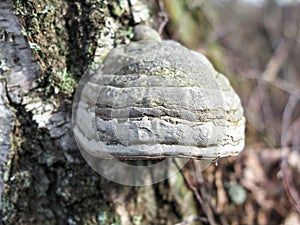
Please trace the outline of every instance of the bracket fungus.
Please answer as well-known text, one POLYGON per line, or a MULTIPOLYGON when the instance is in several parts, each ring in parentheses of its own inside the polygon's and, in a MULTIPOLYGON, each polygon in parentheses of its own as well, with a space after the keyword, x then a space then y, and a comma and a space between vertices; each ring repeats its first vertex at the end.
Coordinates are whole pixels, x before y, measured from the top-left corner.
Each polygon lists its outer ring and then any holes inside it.
POLYGON ((206 57, 199 53, 188 49, 177 42, 170 40, 160 40, 159 35, 149 27, 138 25, 135 29, 135 40, 129 44, 111 50, 98 70, 92 74, 87 74, 81 79, 74 98, 73 109, 73 129, 76 141, 82 153, 95 158, 111 158, 136 160, 141 159, 159 159, 176 157, 213 160, 219 158, 238 154, 244 147, 244 140, 245 120, 240 99, 231 86, 227 78, 216 71, 206 57))

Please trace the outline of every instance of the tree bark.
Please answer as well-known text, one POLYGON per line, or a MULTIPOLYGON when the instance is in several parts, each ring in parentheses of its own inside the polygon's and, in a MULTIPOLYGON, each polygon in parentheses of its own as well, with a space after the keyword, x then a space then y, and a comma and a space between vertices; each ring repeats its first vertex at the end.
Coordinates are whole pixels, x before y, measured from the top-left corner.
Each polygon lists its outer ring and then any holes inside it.
POLYGON ((108 51, 116 45, 128 43, 132 35, 132 24, 150 21, 149 6, 138 0, 120 1, 106 1, 90 0, 80 1, 66 0, 62 1, 54 0, 19 1, 1 0, 0 5, 0 70, 1 74, 0 85, 0 151, 1 173, 0 190, 2 194, 1 215, 3 224, 176 224, 190 216, 197 216, 193 194, 185 187, 182 177, 178 174, 169 180, 148 187, 128 187, 111 182, 103 178, 89 167, 78 150, 72 134, 71 117, 72 102, 74 91, 79 80, 87 69, 92 70, 99 65, 108 51))

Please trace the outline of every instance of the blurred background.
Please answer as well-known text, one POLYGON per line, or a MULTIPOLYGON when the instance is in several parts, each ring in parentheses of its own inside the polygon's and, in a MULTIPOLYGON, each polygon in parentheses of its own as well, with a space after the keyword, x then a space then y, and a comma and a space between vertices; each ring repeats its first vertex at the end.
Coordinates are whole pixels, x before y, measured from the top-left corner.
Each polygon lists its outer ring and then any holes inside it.
MULTIPOLYGON (((206 193, 209 197, 213 211, 221 215, 222 224, 300 224, 300 119, 300 109, 299 105, 300 89, 300 1, 268 0, 217 0, 213 1, 195 0, 161 0, 156 2, 158 15, 155 22, 165 38, 177 40, 185 45, 206 55, 213 63, 216 68, 227 76, 241 98, 247 122, 246 139, 246 147, 240 156, 219 161, 219 166, 211 166, 204 171, 203 178, 200 184, 205 187, 206 192, 200 191, 200 195, 206 193)), ((185 168, 191 182, 197 183, 197 175, 192 176, 194 168, 185 168)))

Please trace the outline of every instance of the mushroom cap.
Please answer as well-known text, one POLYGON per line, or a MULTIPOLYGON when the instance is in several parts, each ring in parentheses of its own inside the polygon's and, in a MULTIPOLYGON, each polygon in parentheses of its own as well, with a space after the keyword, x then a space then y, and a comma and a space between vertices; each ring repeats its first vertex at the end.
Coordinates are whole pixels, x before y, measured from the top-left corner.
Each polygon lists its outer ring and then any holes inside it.
POLYGON ((245 120, 240 99, 231 86, 227 78, 216 71, 206 57, 188 49, 174 41, 149 40, 135 42, 113 49, 106 57, 100 68, 94 73, 85 75, 80 82, 74 98, 73 109, 73 127, 75 138, 80 150, 96 158, 147 159, 153 159, 175 157, 203 159, 214 159, 238 154, 244 148, 245 134, 245 120))

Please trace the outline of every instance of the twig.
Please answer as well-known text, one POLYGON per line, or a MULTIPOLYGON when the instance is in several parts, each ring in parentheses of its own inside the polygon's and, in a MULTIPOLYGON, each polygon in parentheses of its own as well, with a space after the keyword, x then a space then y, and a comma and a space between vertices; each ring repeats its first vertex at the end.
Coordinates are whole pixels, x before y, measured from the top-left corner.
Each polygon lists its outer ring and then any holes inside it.
POLYGON ((297 97, 292 94, 289 97, 288 101, 285 107, 282 118, 282 124, 281 141, 281 146, 286 147, 287 147, 288 143, 287 144, 288 140, 287 136, 288 132, 288 129, 290 125, 291 121, 291 119, 293 112, 294 111, 298 101, 297 97))
POLYGON ((278 78, 275 79, 270 81, 265 79, 261 76, 256 75, 255 76, 256 72, 255 70, 250 71, 252 72, 251 74, 247 74, 246 78, 249 79, 258 80, 264 82, 281 90, 289 94, 291 94, 295 96, 299 101, 300 99, 300 88, 282 79, 278 78))
POLYGON ((273 137, 275 137, 274 130, 275 129, 268 129, 270 124, 273 124, 274 122, 272 107, 271 107, 269 99, 270 99, 268 94, 264 83, 258 81, 257 88, 258 86, 258 92, 260 99, 261 106, 263 115, 264 125, 264 127, 265 129, 266 127, 273 137))
POLYGON ((202 174, 202 170, 200 165, 200 161, 198 160, 192 160, 194 161, 196 177, 197 177, 197 183, 199 187, 201 195, 204 196, 205 200, 204 203, 203 208, 209 220, 211 225, 214 224, 216 224, 214 217, 214 215, 213 210, 211 206, 208 202, 207 200, 207 196, 209 196, 205 188, 204 184, 204 180, 202 174))
MULTIPOLYGON (((175 165, 180 171, 183 177, 185 182, 189 188, 193 193, 197 200, 200 205, 201 205, 204 212, 207 217, 208 221, 210 225, 217 225, 213 216, 213 212, 206 199, 204 202, 198 190, 190 181, 186 175, 181 169, 175 159, 173 162, 175 165)), ((202 196, 207 196, 205 189, 204 191, 203 178, 201 173, 200 180, 200 181, 202 184, 200 187, 200 189, 202 196)))
MULTIPOLYGON (((298 99, 300 99, 300 89, 292 84, 282 79, 278 78, 278 74, 284 65, 291 51, 293 46, 295 45, 295 41, 291 39, 282 39, 276 49, 273 55, 267 64, 266 69, 261 73, 257 73, 260 75, 246 77, 249 78, 256 79, 258 84, 257 83, 258 93, 261 100, 260 104, 262 111, 264 128, 267 128, 269 132, 275 138, 274 129, 268 129, 268 126, 268 125, 273 124, 274 118, 273 120, 273 115, 271 106, 268 100, 269 96, 265 89, 265 83, 276 87, 294 96, 298 99)), ((254 124, 255 128, 257 126, 254 124)))
POLYGON ((282 39, 276 49, 274 54, 268 62, 265 70, 257 76, 250 75, 248 78, 253 79, 260 80, 272 85, 286 92, 297 96, 298 100, 300 97, 300 89, 292 84, 286 81, 279 78, 278 79, 278 74, 280 70, 281 70, 291 51, 295 45, 295 40, 289 39, 285 39, 287 40, 282 39))
POLYGON ((286 156, 288 153, 288 148, 282 148, 282 154, 280 168, 281 166, 282 180, 284 188, 284 189, 291 204, 292 204, 299 214, 300 214, 300 200, 299 195, 293 182, 291 171, 288 165, 287 161, 286 156))
POLYGON ((288 166, 287 159, 287 154, 289 153, 288 144, 289 137, 288 132, 291 121, 291 118, 297 104, 298 100, 294 95, 290 95, 289 99, 286 105, 283 113, 282 122, 282 126, 281 143, 282 147, 281 164, 280 164, 282 176, 283 185, 288 198, 290 202, 295 208, 298 212, 299 214, 300 212, 300 198, 298 193, 296 190, 292 177, 291 170, 288 166))
POLYGON ((168 13, 167 13, 162 0, 157 0, 158 5, 159 9, 160 10, 159 15, 162 19, 162 23, 161 21, 158 31, 159 34, 161 35, 164 28, 165 27, 169 20, 168 13))
POLYGON ((294 42, 290 41, 287 41, 282 39, 279 44, 274 54, 271 58, 267 64, 266 68, 262 75, 263 79, 267 81, 271 81, 275 80, 278 74, 278 73, 283 66, 286 60, 287 59, 292 48, 293 45, 294 47, 294 42))
POLYGON ((181 168, 176 161, 176 160, 173 159, 173 162, 175 165, 180 171, 183 177, 185 182, 188 186, 193 192, 197 200, 200 204, 201 205, 203 205, 203 201, 200 195, 200 194, 195 186, 192 185, 192 184, 185 174, 181 169, 181 168))

